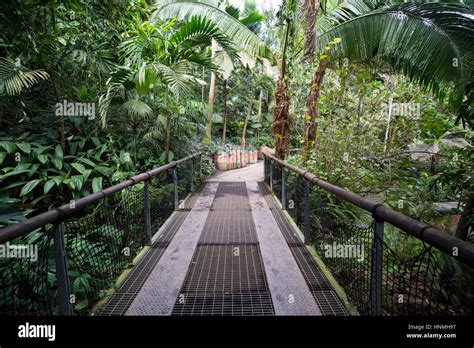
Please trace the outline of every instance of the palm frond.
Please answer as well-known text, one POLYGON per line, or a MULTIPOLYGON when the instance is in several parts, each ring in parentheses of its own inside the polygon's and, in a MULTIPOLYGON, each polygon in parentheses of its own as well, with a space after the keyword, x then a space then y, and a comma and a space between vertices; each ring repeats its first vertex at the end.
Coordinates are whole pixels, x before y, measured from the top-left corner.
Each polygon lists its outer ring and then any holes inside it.
POLYGON ((143 56, 148 52, 158 52, 163 44, 163 40, 159 32, 157 24, 152 24, 148 22, 141 23, 137 22, 134 30, 129 33, 130 38, 122 42, 119 46, 120 51, 125 63, 129 63, 129 65, 137 67, 141 65, 143 56))
POLYGON ((138 99, 131 99, 122 104, 121 109, 125 112, 130 116, 140 118, 144 118, 153 114, 153 110, 152 109, 149 105, 142 101, 138 99))
POLYGON ((149 92, 156 82, 157 78, 156 72, 151 68, 145 64, 143 64, 141 68, 139 70, 137 76, 138 77, 135 82, 135 88, 138 94, 144 95, 145 94, 149 93, 149 92))
POLYGON ((212 2, 206 1, 201 1, 177 0, 179 1, 168 2, 158 7, 152 18, 159 18, 163 19, 176 17, 179 21, 194 16, 200 16, 205 17, 215 23, 220 29, 226 35, 236 44, 237 49, 245 51, 254 56, 264 57, 273 60, 273 55, 271 51, 256 35, 237 19, 216 6, 212 2))
POLYGON ((249 13, 248 13, 246 17, 240 19, 240 22, 243 24, 248 27, 259 23, 263 21, 265 19, 264 15, 263 15, 257 11, 253 11, 249 13))
POLYGON ((100 95, 98 103, 99 117, 103 128, 107 125, 107 118, 109 109, 113 99, 122 91, 125 89, 124 84, 131 79, 133 75, 133 71, 128 68, 129 67, 119 66, 111 75, 106 84, 108 89, 101 95, 100 95))
POLYGON ((43 70, 32 70, 17 64, 12 60, 2 57, 0 60, 0 95, 4 94, 9 95, 18 95, 25 89, 29 88, 41 80, 49 79, 49 74, 43 70))
POLYGON ((359 15, 358 10, 362 12, 375 3, 365 1, 358 7, 354 6, 351 10, 339 10, 330 14, 334 24, 321 35, 318 45, 321 49, 339 37, 343 41, 333 46, 331 53, 332 57, 345 57, 351 60, 366 63, 376 60, 380 60, 406 75, 442 99, 445 95, 446 89, 450 87, 456 99, 454 106, 459 107, 465 92, 465 87, 472 77, 473 68, 472 63, 474 55, 472 44, 474 40, 474 14, 471 7, 460 4, 433 3, 421 4, 406 3, 382 7, 374 11, 359 15))
POLYGON ((222 76, 223 80, 228 80, 230 77, 234 69, 234 65, 232 60, 225 51, 218 51, 214 59, 217 65, 220 67, 219 71, 222 76))
POLYGON ((169 90, 176 99, 180 99, 184 95, 188 95, 190 91, 194 78, 191 71, 189 67, 189 61, 182 60, 170 66, 161 63, 157 63, 151 64, 159 74, 161 74, 163 82, 166 84, 169 90))
POLYGON ((180 25, 178 29, 172 36, 169 41, 173 46, 178 47, 186 43, 191 43, 193 42, 198 43, 204 39, 210 41, 210 39, 214 39, 232 58, 237 58, 237 54, 232 42, 219 28, 215 23, 201 16, 192 16, 191 18, 180 25))

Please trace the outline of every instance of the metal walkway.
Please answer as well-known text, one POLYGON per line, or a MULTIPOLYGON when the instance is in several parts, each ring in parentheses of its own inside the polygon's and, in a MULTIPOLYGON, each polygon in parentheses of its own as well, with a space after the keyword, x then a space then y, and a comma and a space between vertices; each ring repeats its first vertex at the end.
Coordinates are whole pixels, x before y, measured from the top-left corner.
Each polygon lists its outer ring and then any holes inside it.
POLYGON ((345 308, 329 283, 263 183, 251 182, 207 182, 199 194, 191 195, 183 210, 177 210, 156 234, 152 245, 99 314, 104 315, 221 315, 246 316, 285 315, 347 315, 345 308))

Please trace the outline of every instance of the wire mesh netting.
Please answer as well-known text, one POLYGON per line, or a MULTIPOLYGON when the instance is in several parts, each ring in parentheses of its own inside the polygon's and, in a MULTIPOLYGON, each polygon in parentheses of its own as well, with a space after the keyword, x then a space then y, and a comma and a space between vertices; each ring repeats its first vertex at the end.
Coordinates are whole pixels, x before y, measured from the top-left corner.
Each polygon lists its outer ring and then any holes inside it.
POLYGON ((149 190, 150 208, 151 223, 152 229, 152 234, 156 233, 166 220, 172 213, 174 209, 174 189, 172 173, 170 169, 169 171, 162 173, 156 177, 150 178, 149 190))
MULTIPOLYGON (((344 290, 350 301, 362 315, 380 314, 387 315, 472 315, 474 305, 473 292, 468 290, 474 281, 474 270, 450 256, 387 223, 385 225, 382 241, 375 233, 376 224, 370 213, 338 198, 316 186, 310 188, 306 187, 305 179, 293 172, 285 170, 286 208, 289 214, 317 251, 320 257, 344 290), (308 223, 305 227, 305 193, 308 194, 308 223), (377 250, 381 253, 381 258, 374 257, 377 250)), ((273 173, 281 173, 280 169, 273 165, 272 173, 274 194, 281 200, 281 182, 273 173)), ((266 184, 270 184, 270 160, 265 169, 266 184)))
POLYGON ((178 182, 178 208, 180 209, 184 208, 184 202, 191 188, 191 182, 192 176, 190 165, 191 162, 187 162, 176 166, 176 170, 178 182))
POLYGON ((49 272, 48 268, 50 255, 54 255, 54 247, 52 235, 49 229, 42 228, 27 235, 0 245, 0 315, 48 315, 52 314, 55 278, 54 273, 49 272))
POLYGON ((453 257, 438 250, 390 225, 385 228, 382 274, 382 307, 384 314, 405 315, 472 315, 474 306, 474 298, 471 290, 474 278, 473 269, 458 261, 453 257))
POLYGON ((133 259, 145 244, 144 209, 143 182, 125 189, 113 196, 104 198, 96 207, 92 213, 77 219, 69 219, 64 222, 65 246, 67 251, 69 275, 71 284, 72 300, 76 312, 80 313, 89 311, 96 302, 107 294, 107 289, 114 287, 114 281, 124 269, 132 265, 133 259))
MULTIPOLYGON (((123 271, 133 265, 133 260, 146 244, 147 240, 145 213, 145 183, 141 182, 106 197, 94 204, 74 213, 62 222, 70 288, 70 301, 76 314, 89 314, 93 312, 96 305, 116 288, 116 281, 123 271)), ((47 226, 24 236, 0 245, 0 315, 43 315, 60 314, 56 273, 56 252, 53 234, 53 226, 47 226)), ((172 169, 149 178, 148 193, 150 211, 151 235, 157 232, 174 210, 174 186, 172 169)), ((189 195, 191 172, 196 173, 196 168, 192 169, 187 161, 179 166, 178 187, 178 197, 184 200, 189 195)), ((194 177, 195 188, 203 181, 203 175, 199 174, 194 177)))

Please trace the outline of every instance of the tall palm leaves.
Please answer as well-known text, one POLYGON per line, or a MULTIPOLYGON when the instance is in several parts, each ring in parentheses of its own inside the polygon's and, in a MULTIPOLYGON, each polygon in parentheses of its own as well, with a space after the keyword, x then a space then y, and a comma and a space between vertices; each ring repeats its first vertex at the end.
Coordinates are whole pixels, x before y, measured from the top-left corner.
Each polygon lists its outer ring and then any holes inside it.
MULTIPOLYGON (((204 18, 195 16, 181 23, 174 29, 176 21, 159 21, 153 24, 148 22, 143 23, 136 23, 136 27, 129 34, 129 38, 122 43, 119 48, 125 64, 114 72, 108 82, 108 91, 100 98, 99 109, 104 126, 110 101, 122 90, 131 88, 148 92, 157 80, 164 84, 169 92, 174 98, 179 99, 184 96, 188 95, 196 80, 193 74, 193 65, 203 66, 211 70, 218 69, 209 55, 196 49, 197 46, 206 45, 213 39, 226 48, 230 55, 235 56, 236 54, 231 42, 214 23, 204 18)), ((135 96, 134 92, 130 95, 135 96)))
POLYGON ((472 79, 474 67, 474 10, 472 6, 455 3, 409 3, 397 4, 368 0, 352 2, 337 8, 321 21, 319 29, 320 33, 319 48, 326 46, 334 38, 341 38, 342 42, 332 50, 332 57, 346 57, 354 61, 363 62, 379 61, 388 64, 396 70, 405 74, 441 98, 445 96, 447 89, 451 91, 451 99, 455 108, 459 108, 464 95, 468 93, 467 87, 472 79))
POLYGON ((272 60, 273 55, 270 49, 250 30, 246 26, 246 25, 228 13, 224 9, 220 9, 215 1, 193 1, 180 0, 172 2, 166 0, 163 5, 159 5, 153 16, 154 19, 162 19, 177 18, 177 20, 181 20, 189 18, 193 16, 199 16, 204 17, 215 23, 220 30, 233 42, 238 50, 244 51, 253 56, 264 57, 272 60))
POLYGON ((40 80, 49 79, 49 74, 42 70, 30 70, 20 65, 9 59, 4 58, 0 58, 0 95, 4 94, 9 95, 19 95, 23 90, 28 88, 39 82, 40 80))
MULTIPOLYGON (((220 8, 218 2, 210 0, 187 1, 179 0, 177 1, 166 1, 159 3, 156 11, 153 16, 154 19, 165 19, 174 18, 181 20, 194 16, 203 16, 217 25, 234 44, 238 51, 242 51, 254 57, 258 57, 267 58, 273 61, 273 55, 269 48, 246 26, 256 24, 264 18, 254 11, 247 16, 239 21, 239 13, 238 9, 231 6, 224 8, 220 8)), ((204 143, 210 143, 211 139, 213 109, 216 80, 216 74, 212 71, 209 92, 209 110, 206 131, 204 138, 204 143)), ((218 43, 225 52, 229 53, 227 48, 215 40, 212 45, 212 58, 216 60, 217 56, 218 43)), ((231 55, 231 59, 237 58, 231 55)))
MULTIPOLYGON (((397 3, 398 1, 364 0, 353 0, 345 2, 326 15, 320 20, 318 28, 319 34, 318 47, 321 53, 324 48, 331 51, 331 59, 348 58, 354 62, 367 63, 380 63, 391 66, 395 70, 404 74, 442 99, 449 94, 451 103, 455 110, 459 110, 459 118, 474 125, 472 106, 474 99, 472 79, 474 68, 474 12, 473 7, 460 3, 397 3), (460 108, 463 98, 467 99, 460 108), (338 45, 332 45, 337 39, 338 45)), ((314 139, 316 125, 314 121, 318 114, 318 99, 320 83, 315 85, 312 81, 307 101, 308 111, 308 123, 305 127, 306 159, 310 144, 314 139)), ((321 63, 327 60, 325 53, 314 76, 313 81, 318 79, 321 72, 321 63)))

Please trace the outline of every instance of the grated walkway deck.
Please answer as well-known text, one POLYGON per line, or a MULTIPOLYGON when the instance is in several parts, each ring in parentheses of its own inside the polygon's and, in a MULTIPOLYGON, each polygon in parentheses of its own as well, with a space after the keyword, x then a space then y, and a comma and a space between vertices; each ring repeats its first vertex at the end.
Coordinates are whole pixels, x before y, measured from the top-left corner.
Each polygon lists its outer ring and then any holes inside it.
POLYGON ((186 209, 176 212, 162 228, 162 232, 148 252, 130 274, 118 291, 109 301, 100 315, 219 315, 247 316, 280 315, 345 315, 346 311, 330 284, 275 203, 272 196, 266 191, 263 183, 251 182, 210 182, 206 183, 200 195, 192 197, 186 204, 186 209))

